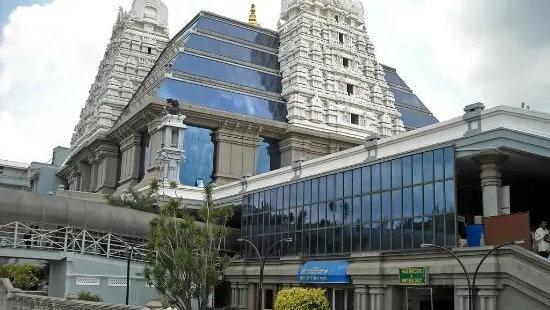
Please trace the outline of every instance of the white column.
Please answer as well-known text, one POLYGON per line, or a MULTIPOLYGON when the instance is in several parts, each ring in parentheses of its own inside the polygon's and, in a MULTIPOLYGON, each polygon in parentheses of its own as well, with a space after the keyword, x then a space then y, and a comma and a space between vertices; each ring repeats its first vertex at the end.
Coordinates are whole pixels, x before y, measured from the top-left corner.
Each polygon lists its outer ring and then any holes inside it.
POLYGON ((384 295, 385 289, 382 287, 369 287, 368 294, 368 298, 370 302, 370 306, 369 310, 384 310, 384 295))
POLYGON ((470 310, 469 303, 469 291, 468 287, 462 286, 455 286, 455 310, 470 310))
POLYGON ((498 290, 494 289, 480 289, 477 294, 476 304, 479 305, 475 308, 477 309, 482 310, 497 310, 497 306, 498 290))
POLYGON ((357 285, 355 286, 354 287, 354 298, 355 310, 369 310, 369 305, 368 290, 367 286, 363 285, 357 285))
POLYGON ((481 168, 481 182, 483 202, 483 216, 495 216, 500 214, 499 209, 501 206, 500 192, 502 184, 502 177, 500 169, 500 165, 507 159, 507 156, 501 153, 495 152, 488 152, 476 156, 475 159, 479 164, 481 168))

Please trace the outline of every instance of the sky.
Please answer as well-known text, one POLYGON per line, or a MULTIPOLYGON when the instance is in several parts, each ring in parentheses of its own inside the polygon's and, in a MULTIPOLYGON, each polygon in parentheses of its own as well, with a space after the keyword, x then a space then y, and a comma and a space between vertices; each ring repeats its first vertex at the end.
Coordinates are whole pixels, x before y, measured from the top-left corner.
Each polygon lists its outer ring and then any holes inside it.
MULTIPOLYGON (((533 110, 550 111, 550 0, 363 0, 366 13, 367 32, 374 44, 378 60, 397 69, 399 74, 440 121, 461 115, 464 106, 479 101, 490 107, 498 105, 520 106, 522 101, 528 103, 533 110)), ((33 161, 46 162, 51 159, 52 149, 57 146, 69 146, 71 136, 105 50, 119 6, 129 11, 132 0, 0 0, 0 159, 27 162, 33 161)), ((229 6, 227 0, 163 0, 168 7, 170 36, 175 34, 202 9, 247 22, 251 0, 232 0, 229 6)), ((275 29, 280 9, 280 0, 255 0, 258 20, 264 27, 275 29)))

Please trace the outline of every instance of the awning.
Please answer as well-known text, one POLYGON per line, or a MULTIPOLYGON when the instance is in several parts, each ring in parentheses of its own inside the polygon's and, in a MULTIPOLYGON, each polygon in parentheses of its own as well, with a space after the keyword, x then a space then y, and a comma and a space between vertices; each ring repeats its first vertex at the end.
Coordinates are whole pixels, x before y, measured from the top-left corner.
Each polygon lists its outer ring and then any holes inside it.
POLYGON ((346 275, 346 270, 349 262, 345 260, 334 260, 328 261, 314 261, 306 262, 300 269, 297 275, 297 281, 304 283, 350 283, 350 277, 346 275))

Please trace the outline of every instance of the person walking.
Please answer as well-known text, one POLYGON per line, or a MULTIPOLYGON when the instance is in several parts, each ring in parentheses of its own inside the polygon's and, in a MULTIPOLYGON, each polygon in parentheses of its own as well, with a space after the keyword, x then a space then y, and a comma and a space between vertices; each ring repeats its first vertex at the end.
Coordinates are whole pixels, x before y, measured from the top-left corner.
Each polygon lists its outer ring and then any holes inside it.
POLYGON ((548 228, 547 230, 547 225, 546 221, 542 221, 539 228, 535 231, 534 235, 534 239, 538 244, 538 254, 543 257, 545 258, 549 258, 550 252, 550 234, 548 228))

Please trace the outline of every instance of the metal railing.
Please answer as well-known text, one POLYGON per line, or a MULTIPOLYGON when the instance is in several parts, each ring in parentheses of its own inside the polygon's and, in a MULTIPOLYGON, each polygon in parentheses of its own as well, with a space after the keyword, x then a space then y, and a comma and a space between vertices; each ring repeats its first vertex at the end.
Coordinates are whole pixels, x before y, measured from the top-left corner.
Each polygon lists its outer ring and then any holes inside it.
POLYGON ((0 225, 0 248, 7 248, 50 251, 72 252, 82 254, 88 254, 102 256, 109 258, 127 259, 130 254, 133 261, 146 261, 147 245, 145 239, 118 235, 110 233, 100 232, 70 227, 65 227, 46 225, 39 226, 40 224, 17 222, 4 223, 0 225))

